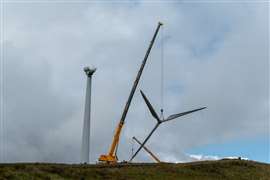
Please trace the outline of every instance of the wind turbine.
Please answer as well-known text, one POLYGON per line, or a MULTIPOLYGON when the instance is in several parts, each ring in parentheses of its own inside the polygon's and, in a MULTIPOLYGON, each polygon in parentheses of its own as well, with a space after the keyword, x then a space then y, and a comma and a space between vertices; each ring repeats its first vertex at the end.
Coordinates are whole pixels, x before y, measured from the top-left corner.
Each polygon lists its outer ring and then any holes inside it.
POLYGON ((87 78, 87 85, 86 89, 85 106, 84 116, 83 129, 82 137, 81 156, 81 163, 89 163, 90 161, 90 127, 91 109, 91 90, 92 80, 92 76, 96 70, 96 68, 90 69, 89 67, 85 67, 84 70, 86 74, 87 78))
POLYGON ((180 113, 171 115, 166 118, 162 117, 164 116, 159 117, 151 104, 141 89, 140 92, 148 108, 152 115, 157 121, 156 125, 154 127, 150 133, 146 138, 138 149, 135 153, 131 158, 129 161, 131 162, 135 157, 138 153, 144 146, 154 132, 159 126, 160 125, 165 122, 170 121, 182 116, 198 111, 205 109, 207 107, 204 107, 196 109, 193 110, 180 113))

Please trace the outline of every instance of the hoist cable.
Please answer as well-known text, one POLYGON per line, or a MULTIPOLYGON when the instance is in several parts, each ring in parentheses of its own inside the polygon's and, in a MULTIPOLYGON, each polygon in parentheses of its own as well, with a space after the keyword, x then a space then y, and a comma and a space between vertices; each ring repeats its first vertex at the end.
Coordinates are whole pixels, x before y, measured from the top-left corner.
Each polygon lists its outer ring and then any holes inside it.
POLYGON ((164 114, 164 31, 162 26, 161 31, 161 60, 160 64, 161 68, 160 71, 161 69, 161 77, 160 92, 160 106, 161 116, 162 120, 164 117, 163 112, 164 114))
POLYGON ((132 143, 131 154, 131 158, 133 156, 134 152, 134 139, 132 137, 132 143))

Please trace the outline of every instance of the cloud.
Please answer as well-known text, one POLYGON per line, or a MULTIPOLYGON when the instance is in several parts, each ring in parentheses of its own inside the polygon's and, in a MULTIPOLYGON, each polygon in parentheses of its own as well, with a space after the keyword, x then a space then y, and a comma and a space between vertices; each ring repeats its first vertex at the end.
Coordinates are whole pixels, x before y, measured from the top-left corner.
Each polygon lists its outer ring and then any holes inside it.
POLYGON ((213 155, 194 154, 183 154, 183 155, 180 160, 179 157, 176 157, 172 155, 165 155, 164 157, 161 161, 173 163, 183 163, 187 162, 204 161, 213 161, 225 159, 235 159, 248 160, 248 158, 244 157, 238 157, 234 156, 224 157, 213 155))
MULTIPOLYGON (((79 159, 86 77, 82 70, 85 65, 93 65, 98 68, 93 78, 93 108, 91 132, 91 162, 96 161, 99 155, 107 152, 116 126, 135 77, 158 20, 164 21, 165 55, 165 103, 164 107, 166 115, 204 106, 209 107, 204 112, 200 112, 161 126, 153 136, 147 145, 164 159, 170 159, 186 160, 185 150, 205 144, 231 140, 237 138, 248 137, 267 134, 269 125, 268 84, 269 80, 268 57, 269 46, 268 41, 268 8, 263 4, 195 4, 169 3, 147 3, 139 2, 135 4, 123 3, 57 4, 5 4, 4 44, 5 76, 5 153, 7 162, 22 161, 78 162, 79 159)), ((132 102, 121 137, 119 152, 120 159, 128 159, 131 151, 131 137, 135 136, 142 140, 154 126, 154 122, 137 90, 132 102)), ((160 106, 160 34, 150 56, 138 88, 143 89, 158 110, 160 106)), ((135 160, 146 161, 148 156, 142 152, 135 160)))
POLYGON ((222 157, 210 155, 194 154, 190 154, 188 155, 192 160, 190 161, 201 161, 210 160, 214 160, 229 159, 237 159, 248 160, 248 158, 242 157, 231 156, 229 157, 222 157))
POLYGON ((193 154, 188 155, 191 156, 189 157, 195 160, 195 161, 198 160, 196 161, 210 160, 216 160, 221 159, 217 156, 207 155, 206 156, 199 154, 197 155, 193 154))

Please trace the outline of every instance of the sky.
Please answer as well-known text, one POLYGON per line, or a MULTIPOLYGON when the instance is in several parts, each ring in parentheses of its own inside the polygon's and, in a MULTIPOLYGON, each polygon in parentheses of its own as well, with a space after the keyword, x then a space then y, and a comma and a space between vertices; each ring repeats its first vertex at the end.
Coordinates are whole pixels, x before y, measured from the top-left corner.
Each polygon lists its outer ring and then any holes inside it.
MULTIPOLYGON (((164 79, 164 116, 205 106, 207 109, 161 125, 146 145, 163 161, 181 162, 239 156, 253 160, 270 163, 269 116, 269 3, 261 1, 220 2, 216 1, 169 1, 101 1, 9 1, 1 2, 1 125, 0 158, 1 162, 53 162, 76 163, 80 162, 80 154, 86 82, 86 77, 83 71, 84 66, 96 67, 98 71, 93 75, 92 92, 92 106, 90 158, 92 163, 96 162, 100 154, 108 153, 114 130, 119 120, 137 72, 159 20, 164 23, 154 45, 131 105, 121 136, 118 154, 119 160, 129 160, 133 147, 137 147, 132 140, 133 135, 141 140, 149 133, 155 123, 138 90, 143 90, 157 111, 161 108, 161 77, 162 45, 163 41, 164 79)), ((142 150, 134 161, 152 162, 151 158, 142 150)))

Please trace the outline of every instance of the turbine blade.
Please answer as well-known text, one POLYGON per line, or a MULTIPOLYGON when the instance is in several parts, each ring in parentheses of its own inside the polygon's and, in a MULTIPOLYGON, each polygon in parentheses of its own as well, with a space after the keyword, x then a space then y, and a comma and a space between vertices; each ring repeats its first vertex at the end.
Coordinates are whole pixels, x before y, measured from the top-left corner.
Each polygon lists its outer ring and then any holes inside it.
POLYGON ((159 122, 160 122, 159 116, 158 116, 153 107, 145 95, 141 89, 140 92, 145 102, 153 117, 159 122))
POLYGON ((207 107, 203 107, 201 108, 195 109, 193 110, 180 113, 171 115, 166 119, 161 122, 172 120, 185 115, 198 111, 205 109, 207 107))

